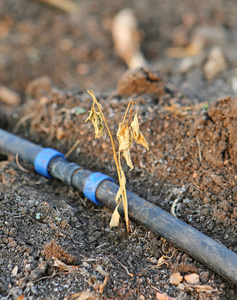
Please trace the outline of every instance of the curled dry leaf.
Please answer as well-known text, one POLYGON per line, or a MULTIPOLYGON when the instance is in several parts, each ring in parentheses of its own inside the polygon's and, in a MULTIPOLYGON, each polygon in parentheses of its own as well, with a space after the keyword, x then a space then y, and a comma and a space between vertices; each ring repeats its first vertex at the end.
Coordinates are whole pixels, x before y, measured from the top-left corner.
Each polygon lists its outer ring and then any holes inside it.
POLYGON ((87 119, 84 121, 87 122, 89 120, 91 120, 94 126, 95 132, 95 138, 99 138, 104 136, 103 132, 103 128, 104 128, 102 120, 102 116, 99 110, 97 112, 95 109, 95 104, 93 103, 90 112, 89 110, 89 115, 87 119))
POLYGON ((130 172, 133 168, 133 164, 131 159, 130 150, 128 149, 124 150, 123 151, 123 155, 126 161, 128 166, 130 167, 130 172))
POLYGON ((110 222, 110 228, 117 227, 119 225, 120 215, 118 211, 118 208, 119 204, 118 204, 115 209, 112 215, 110 222))
POLYGON ((128 126, 128 124, 119 123, 119 128, 117 132, 117 137, 119 141, 119 151, 122 151, 124 157, 131 171, 133 169, 133 165, 131 160, 130 151, 131 150, 129 150, 132 144, 133 138, 133 136, 131 130, 128 126))
POLYGON ((143 146, 148 150, 149 150, 149 148, 144 136, 143 135, 140 131, 139 128, 139 124, 137 116, 137 113, 136 113, 133 120, 131 124, 131 126, 133 130, 133 137, 135 141, 139 144, 143 146))

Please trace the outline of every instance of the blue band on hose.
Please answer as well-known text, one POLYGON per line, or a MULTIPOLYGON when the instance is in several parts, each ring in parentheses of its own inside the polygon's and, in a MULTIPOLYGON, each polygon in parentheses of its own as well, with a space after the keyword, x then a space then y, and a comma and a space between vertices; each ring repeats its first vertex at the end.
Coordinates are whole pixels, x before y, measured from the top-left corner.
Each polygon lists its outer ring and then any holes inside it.
POLYGON ((104 174, 98 172, 94 172, 96 173, 92 173, 86 180, 83 189, 84 196, 93 202, 98 205, 102 205, 102 203, 98 202, 98 200, 96 198, 96 191, 101 182, 107 179, 113 182, 115 181, 110 177, 104 174))
POLYGON ((51 178, 50 174, 48 172, 48 168, 50 161, 54 158, 59 156, 65 158, 63 154, 53 149, 49 148, 44 148, 43 150, 39 152, 35 159, 34 164, 35 171, 40 174, 46 177, 51 178))

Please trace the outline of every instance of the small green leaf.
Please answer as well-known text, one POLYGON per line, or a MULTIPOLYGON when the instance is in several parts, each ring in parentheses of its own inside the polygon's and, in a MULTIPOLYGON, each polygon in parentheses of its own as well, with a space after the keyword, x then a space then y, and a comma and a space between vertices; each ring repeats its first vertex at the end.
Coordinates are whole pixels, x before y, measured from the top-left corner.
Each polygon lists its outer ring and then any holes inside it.
POLYGON ((86 109, 85 109, 81 107, 76 107, 74 113, 76 116, 77 116, 86 112, 86 109))
POLYGON ((209 104, 205 104, 204 103, 203 108, 207 110, 209 108, 209 104))
POLYGON ((41 217, 41 214, 40 213, 36 213, 36 216, 35 216, 38 221, 41 217))
POLYGON ((55 217, 56 222, 57 221, 61 221, 62 219, 58 217, 55 217))

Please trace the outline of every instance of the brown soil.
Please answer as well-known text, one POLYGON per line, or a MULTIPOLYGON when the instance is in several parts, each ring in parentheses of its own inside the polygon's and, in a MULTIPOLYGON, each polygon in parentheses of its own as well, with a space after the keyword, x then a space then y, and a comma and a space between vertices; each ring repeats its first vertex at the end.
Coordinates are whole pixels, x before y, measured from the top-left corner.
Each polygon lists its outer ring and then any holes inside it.
MULTIPOLYGON (((79 14, 68 14, 36 1, 17 0, 0 2, 0 39, 0 83, 20 93, 22 104, 13 108, 1 103, 0 122, 1 127, 37 143, 57 149, 65 154, 79 138, 79 145, 68 159, 88 169, 105 173, 116 179, 116 169, 112 159, 113 155, 108 136, 95 141, 92 124, 84 123, 92 101, 85 89, 94 89, 114 137, 129 100, 133 99, 138 104, 141 129, 149 144, 150 151, 133 145, 132 156, 134 171, 124 165, 128 189, 169 212, 173 203, 177 198, 176 213, 177 217, 237 253, 237 170, 236 149, 237 101, 233 85, 235 74, 237 58, 233 50, 237 43, 235 37, 237 21, 231 14, 235 8, 232 2, 199 2, 179 1, 175 5, 171 2, 161 1, 149 1, 149 5, 144 5, 143 1, 130 1, 130 7, 134 8, 145 37, 141 48, 152 66, 129 71, 114 53, 110 30, 112 17, 126 5, 122 0, 115 3, 104 1, 101 7, 95 0, 80 4, 79 14), (168 47, 189 45, 195 33, 204 25, 217 31, 216 40, 205 35, 203 50, 196 56, 189 58, 191 67, 185 69, 185 58, 167 58, 163 52, 168 47), (225 60, 225 67, 208 80, 204 69, 214 42, 220 46, 225 60)), ((237 291, 233 285, 180 250, 167 243, 162 247, 163 240, 138 224, 132 223, 133 232, 127 236, 124 222, 116 229, 110 230, 109 225, 111 211, 105 207, 98 207, 89 202, 81 193, 54 180, 48 180, 34 173, 32 167, 23 162, 19 163, 31 172, 23 172, 13 159, 2 157, 0 163, 0 298, 25 299, 74 299, 72 294, 87 291, 87 299, 102 299, 155 299, 160 291, 176 299, 236 299, 237 291), (214 291, 210 293, 202 292, 187 287, 182 290, 169 282, 170 276, 179 271, 182 276, 197 273, 200 279, 199 284, 211 286, 214 291), (157 266, 158 261, 164 254, 169 251, 166 265, 157 266)))

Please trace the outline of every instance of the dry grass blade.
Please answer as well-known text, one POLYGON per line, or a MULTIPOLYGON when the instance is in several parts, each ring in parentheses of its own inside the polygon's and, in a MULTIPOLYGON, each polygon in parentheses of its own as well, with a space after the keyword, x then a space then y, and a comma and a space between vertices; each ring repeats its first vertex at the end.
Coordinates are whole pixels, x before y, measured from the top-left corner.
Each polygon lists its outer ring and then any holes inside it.
POLYGON ((26 121, 32 118, 37 114, 34 113, 30 113, 24 116, 20 119, 18 121, 15 126, 13 130, 13 132, 15 135, 18 131, 21 125, 26 121))
POLYGON ((65 155, 65 156, 67 159, 76 148, 79 144, 80 142, 79 138, 74 144, 68 151, 65 155))

